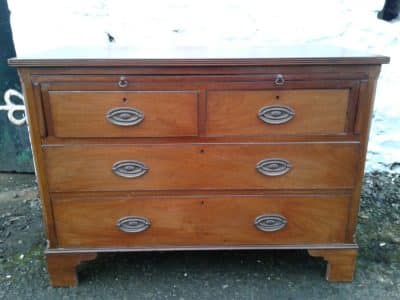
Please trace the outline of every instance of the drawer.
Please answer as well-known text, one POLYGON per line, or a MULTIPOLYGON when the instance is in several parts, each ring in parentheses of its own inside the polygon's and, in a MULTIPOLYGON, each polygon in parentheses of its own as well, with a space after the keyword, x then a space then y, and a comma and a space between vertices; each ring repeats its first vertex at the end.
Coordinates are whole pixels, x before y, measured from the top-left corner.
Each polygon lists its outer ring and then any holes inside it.
POLYGON ((197 92, 169 91, 90 91, 48 91, 48 101, 50 108, 52 130, 57 137, 160 137, 185 136, 196 136, 198 129, 197 119, 198 96, 197 92))
POLYGON ((93 191, 136 190, 239 189, 316 189, 333 188, 346 189, 353 188, 359 143, 266 143, 264 144, 191 144, 101 145, 48 146, 44 148, 47 171, 47 182, 51 191, 93 191))
POLYGON ((297 90, 258 90, 236 91, 209 91, 207 95, 207 135, 212 136, 257 135, 276 135, 281 134, 285 135, 304 134, 344 134, 347 125, 349 101, 349 89, 302 89, 297 90))
POLYGON ((58 247, 123 247, 213 245, 243 245, 250 244, 257 245, 280 244, 344 242, 347 223, 349 199, 345 196, 270 196, 231 196, 179 197, 119 199, 78 199, 59 199, 53 201, 53 206, 58 247))

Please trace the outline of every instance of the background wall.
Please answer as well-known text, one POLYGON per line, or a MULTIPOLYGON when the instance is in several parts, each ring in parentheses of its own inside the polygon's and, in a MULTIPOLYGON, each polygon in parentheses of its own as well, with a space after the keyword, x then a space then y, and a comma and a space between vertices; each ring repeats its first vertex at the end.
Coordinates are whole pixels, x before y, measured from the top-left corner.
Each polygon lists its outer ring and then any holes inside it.
POLYGON ((168 1, 76 0, 61 1, 43 0, 28 1, 20 0, 8 0, 12 13, 12 25, 17 55, 23 55, 73 45, 104 45, 108 43, 107 32, 115 36, 115 46, 154 47, 168 47, 172 45, 220 45, 234 47, 283 44, 289 47, 294 44, 325 44, 357 49, 392 56, 391 64, 384 66, 379 82, 367 164, 367 170, 379 169, 396 170, 396 162, 400 162, 400 136, 398 132, 400 125, 399 85, 400 79, 400 19, 387 23, 376 18, 377 11, 383 7, 384 0, 332 0, 328 1, 314 0, 294 1, 286 0, 274 1, 238 0, 168 1))

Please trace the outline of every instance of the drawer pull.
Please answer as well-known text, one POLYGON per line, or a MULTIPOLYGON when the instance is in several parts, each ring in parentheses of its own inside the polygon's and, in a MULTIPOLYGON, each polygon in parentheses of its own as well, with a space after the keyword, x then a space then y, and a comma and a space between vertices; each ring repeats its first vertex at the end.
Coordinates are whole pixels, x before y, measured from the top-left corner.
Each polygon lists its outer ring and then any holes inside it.
POLYGON ((119 107, 117 108, 111 109, 111 110, 107 112, 106 117, 107 120, 111 123, 115 125, 122 126, 132 126, 136 125, 140 123, 144 120, 144 113, 139 110, 134 108, 124 107, 119 107))
POLYGON ((268 176, 280 176, 285 174, 290 171, 292 167, 289 161, 283 159, 277 158, 272 158, 270 159, 265 159, 258 162, 256 168, 261 174, 268 176))
POLYGON ((132 160, 122 160, 124 161, 119 161, 115 163, 112 167, 112 170, 116 175, 127 178, 135 178, 139 177, 143 175, 148 172, 148 167, 144 164, 140 162, 132 160))
POLYGON ((134 216, 126 216, 128 217, 124 217, 119 220, 118 221, 116 225, 121 231, 129 233, 136 233, 141 232, 146 230, 150 227, 151 223, 150 222, 147 218, 134 216))
POLYGON ((128 81, 125 76, 121 76, 118 82, 118 86, 121 88, 124 88, 128 86, 128 81))
POLYGON ((266 214, 257 217, 254 222, 254 224, 259 230, 267 232, 272 232, 277 231, 282 229, 286 226, 287 222, 286 218, 280 215, 270 214, 266 214))
POLYGON ((285 80, 282 74, 278 74, 275 79, 275 84, 278 85, 283 85, 285 82, 285 80))
POLYGON ((273 125, 286 123, 292 119, 295 115, 295 113, 293 109, 287 106, 281 105, 269 105, 271 106, 266 106, 261 108, 258 113, 258 115, 259 119, 268 124, 273 124, 273 125))

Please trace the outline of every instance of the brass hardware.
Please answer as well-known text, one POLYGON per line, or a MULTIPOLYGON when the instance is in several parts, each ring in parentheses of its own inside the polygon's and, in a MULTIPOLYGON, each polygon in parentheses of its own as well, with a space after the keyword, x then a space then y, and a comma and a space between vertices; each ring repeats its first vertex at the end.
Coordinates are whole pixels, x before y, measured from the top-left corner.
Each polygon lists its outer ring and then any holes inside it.
POLYGON ((117 221, 117 226, 121 231, 129 233, 138 233, 147 230, 151 225, 150 221, 147 218, 135 216, 126 216, 128 217, 124 217, 117 221))
POLYGON ((271 158, 269 159, 265 159, 258 162, 256 166, 257 171, 266 176, 279 176, 283 175, 287 173, 291 170, 292 166, 289 161, 285 160, 286 159, 275 158, 271 158))
POLYGON ((115 163, 112 167, 112 171, 117 175, 121 177, 128 178, 137 178, 147 173, 149 169, 146 165, 140 162, 133 160, 123 160, 115 163))
POLYGON ((120 107, 109 110, 106 115, 106 119, 111 123, 115 125, 122 126, 132 126, 136 125, 140 123, 144 120, 144 113, 139 110, 135 108, 125 107, 120 107))
POLYGON ((285 80, 282 74, 278 74, 275 79, 275 84, 278 85, 283 85, 285 82, 285 80))
POLYGON ((262 231, 268 232, 272 232, 280 230, 284 228, 287 224, 287 219, 284 217, 280 215, 272 214, 266 214, 258 216, 255 220, 253 224, 257 227, 256 228, 262 231))
POLYGON ((273 124, 273 125, 286 123, 292 119, 293 119, 295 115, 295 111, 291 108, 287 106, 283 105, 268 105, 270 106, 265 106, 260 109, 258 113, 258 115, 259 119, 268 124, 273 124))
POLYGON ((119 80, 118 85, 120 88, 124 88, 128 86, 128 82, 125 76, 121 76, 119 80))

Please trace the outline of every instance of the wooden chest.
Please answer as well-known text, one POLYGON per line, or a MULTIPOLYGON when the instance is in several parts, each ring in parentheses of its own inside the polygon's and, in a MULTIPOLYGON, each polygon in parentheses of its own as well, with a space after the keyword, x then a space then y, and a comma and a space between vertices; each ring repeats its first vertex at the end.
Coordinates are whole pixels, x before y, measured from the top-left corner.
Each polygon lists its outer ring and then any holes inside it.
POLYGON ((313 256, 323 257, 328 263, 327 279, 331 281, 350 281, 353 277, 357 247, 354 237, 375 86, 381 64, 389 61, 388 57, 359 55, 340 49, 315 49, 293 48, 274 52, 269 49, 252 49, 229 53, 181 49, 170 56, 142 54, 129 50, 117 54, 71 51, 39 58, 11 59, 10 65, 17 66, 23 83, 33 149, 48 240, 46 256, 52 286, 69 286, 77 283, 75 268, 82 261, 93 259, 97 252, 211 249, 306 249, 313 256), (90 53, 88 58, 79 58, 83 53, 90 53))

